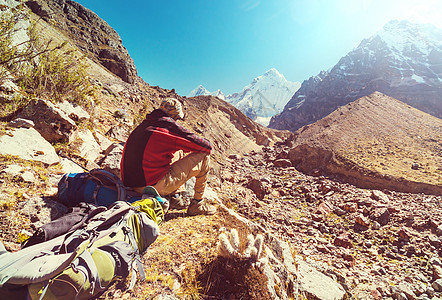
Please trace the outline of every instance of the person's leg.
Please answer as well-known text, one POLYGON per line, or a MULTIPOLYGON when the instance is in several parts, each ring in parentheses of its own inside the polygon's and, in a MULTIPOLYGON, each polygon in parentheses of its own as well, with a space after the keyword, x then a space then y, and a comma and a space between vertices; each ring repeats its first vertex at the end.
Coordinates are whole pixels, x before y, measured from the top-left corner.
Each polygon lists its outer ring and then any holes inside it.
POLYGON ((154 186, 161 196, 169 195, 174 193, 188 180, 192 177, 196 178, 194 198, 198 200, 202 199, 206 185, 209 168, 210 156, 204 153, 191 153, 172 164, 170 169, 166 175, 157 183, 154 186))

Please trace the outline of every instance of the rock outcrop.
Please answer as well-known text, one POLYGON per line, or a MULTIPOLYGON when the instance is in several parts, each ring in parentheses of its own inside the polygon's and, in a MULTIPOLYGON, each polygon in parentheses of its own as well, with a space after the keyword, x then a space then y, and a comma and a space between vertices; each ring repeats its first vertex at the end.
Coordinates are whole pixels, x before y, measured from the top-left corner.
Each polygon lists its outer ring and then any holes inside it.
POLYGON ((123 45, 122 41, 118 33, 92 11, 73 1, 67 0, 31 0, 26 2, 26 5, 36 14, 47 22, 56 26, 68 35, 83 52, 88 54, 91 59, 99 63, 126 82, 133 83, 138 74, 134 63, 127 50, 123 45))

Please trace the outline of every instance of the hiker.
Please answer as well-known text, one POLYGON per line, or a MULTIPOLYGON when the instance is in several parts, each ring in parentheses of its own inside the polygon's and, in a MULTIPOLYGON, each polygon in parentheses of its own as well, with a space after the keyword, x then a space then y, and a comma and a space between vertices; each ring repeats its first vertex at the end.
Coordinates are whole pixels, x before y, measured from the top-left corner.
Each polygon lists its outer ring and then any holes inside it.
POLYGON ((209 170, 210 156, 212 147, 209 141, 196 135, 177 123, 177 119, 184 119, 184 113, 180 102, 172 97, 162 101, 159 108, 146 115, 142 123, 133 130, 125 144, 121 165, 121 177, 125 186, 132 188, 141 194, 146 186, 153 186, 161 196, 170 196, 170 208, 187 208, 188 215, 210 215, 216 213, 216 208, 208 203, 203 197, 209 170), (184 199, 176 192, 192 177, 196 178, 193 198, 188 206, 184 204, 184 199))

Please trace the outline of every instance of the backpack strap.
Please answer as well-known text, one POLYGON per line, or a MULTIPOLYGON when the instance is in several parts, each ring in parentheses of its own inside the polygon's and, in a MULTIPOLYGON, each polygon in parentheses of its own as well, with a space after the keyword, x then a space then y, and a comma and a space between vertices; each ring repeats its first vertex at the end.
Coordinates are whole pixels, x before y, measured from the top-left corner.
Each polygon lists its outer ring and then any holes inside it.
POLYGON ((139 250, 137 242, 133 233, 126 225, 123 229, 124 233, 129 237, 129 240, 133 248, 136 249, 136 252, 134 260, 132 264, 132 272, 131 281, 129 286, 129 290, 131 290, 134 288, 136 281, 136 268, 140 276, 140 281, 144 281, 146 277, 141 261, 140 250, 139 250))
MULTIPOLYGON (((111 182, 116 188, 118 195, 118 201, 125 201, 126 199, 126 189, 123 184, 119 177, 112 173, 106 170, 97 168, 98 169, 92 169, 89 173, 89 174, 103 184, 106 185, 106 183, 103 183, 102 180, 103 177, 111 181, 111 182)), ((97 190, 95 191, 94 192, 94 200, 95 200, 98 190, 97 190)))

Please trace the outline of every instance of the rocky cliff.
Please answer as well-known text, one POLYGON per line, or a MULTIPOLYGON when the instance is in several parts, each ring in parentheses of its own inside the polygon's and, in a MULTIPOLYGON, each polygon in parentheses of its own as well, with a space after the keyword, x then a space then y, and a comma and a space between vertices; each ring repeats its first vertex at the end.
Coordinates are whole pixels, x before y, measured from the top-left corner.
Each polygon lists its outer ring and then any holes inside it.
POLYGON ((126 82, 133 83, 137 74, 135 65, 127 50, 123 45, 122 41, 118 33, 92 11, 73 1, 67 0, 32 0, 26 1, 26 5, 37 15, 47 22, 54 25, 63 32, 68 34, 71 40, 86 54, 93 60, 99 63, 126 82))
POLYGON ((286 105, 282 113, 272 118, 269 127, 294 131, 306 124, 310 124, 324 117, 339 107, 372 93, 378 91, 395 98, 441 119, 442 112, 442 31, 431 25, 424 25, 412 24, 406 21, 391 21, 377 34, 367 39, 363 40, 359 46, 344 57, 328 72, 323 72, 304 81, 301 87, 286 105))

